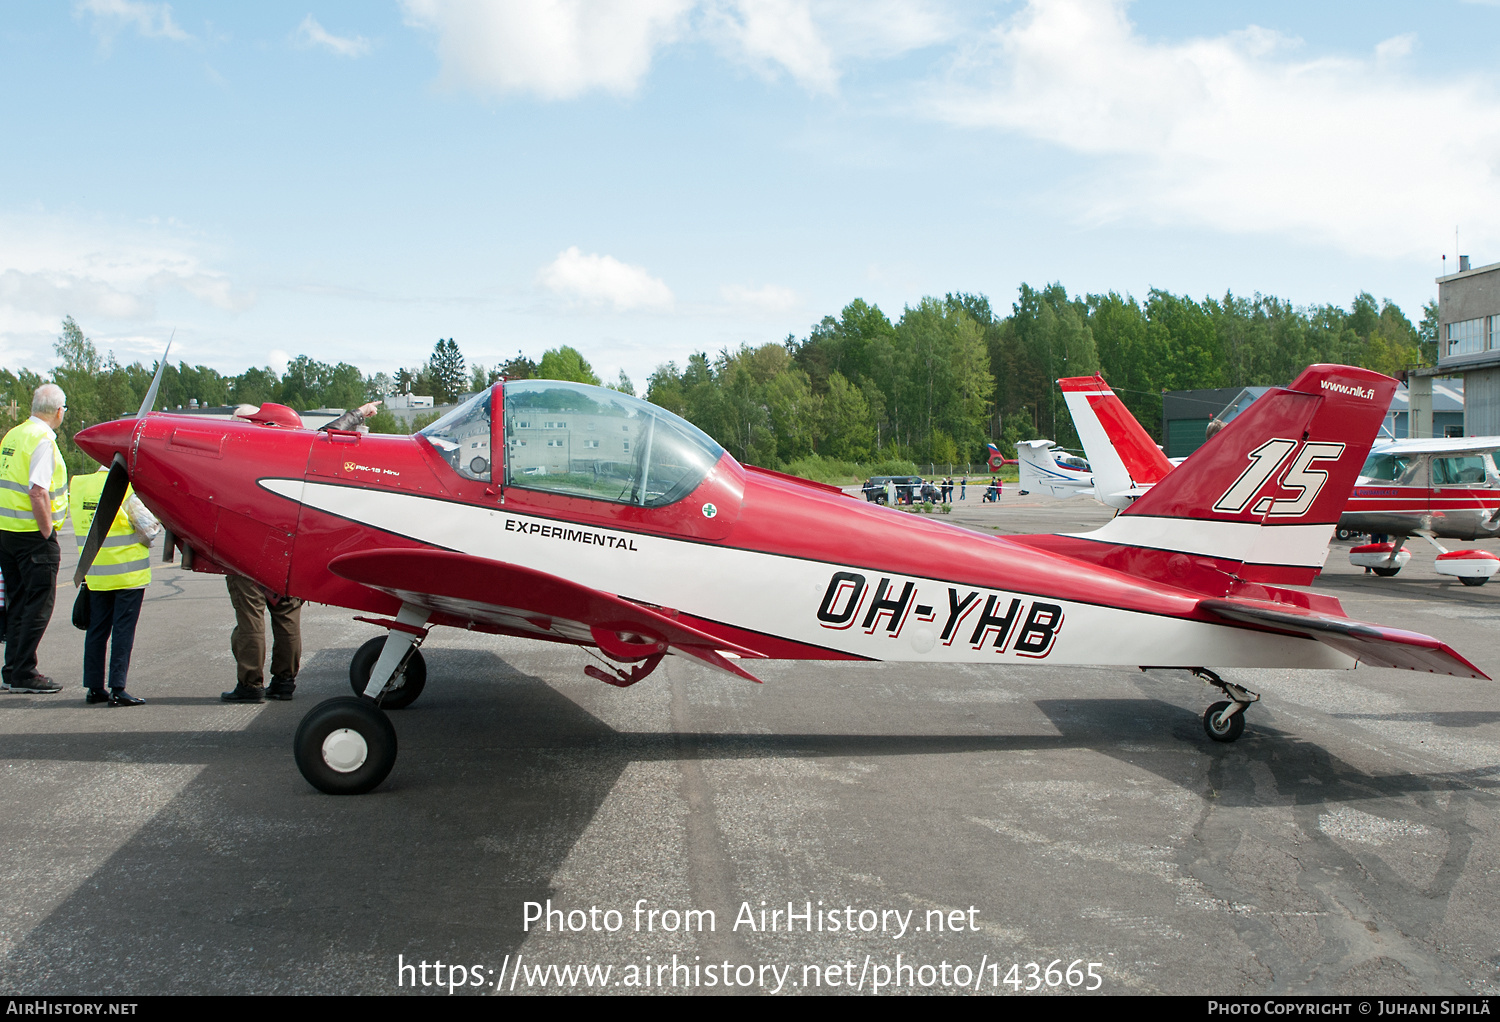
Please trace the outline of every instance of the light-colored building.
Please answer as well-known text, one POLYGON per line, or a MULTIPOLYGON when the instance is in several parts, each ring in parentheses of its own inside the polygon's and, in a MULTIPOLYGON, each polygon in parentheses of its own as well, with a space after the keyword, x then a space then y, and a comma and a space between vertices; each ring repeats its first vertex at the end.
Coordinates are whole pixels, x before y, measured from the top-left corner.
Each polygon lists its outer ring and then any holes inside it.
POLYGON ((1500 435, 1500 263, 1471 268, 1469 256, 1460 256, 1458 272, 1436 278, 1439 289, 1438 365, 1412 374, 1413 426, 1418 437, 1445 435, 1430 426, 1431 406, 1424 401, 1433 377, 1462 377, 1465 415, 1461 435, 1478 436, 1500 435))

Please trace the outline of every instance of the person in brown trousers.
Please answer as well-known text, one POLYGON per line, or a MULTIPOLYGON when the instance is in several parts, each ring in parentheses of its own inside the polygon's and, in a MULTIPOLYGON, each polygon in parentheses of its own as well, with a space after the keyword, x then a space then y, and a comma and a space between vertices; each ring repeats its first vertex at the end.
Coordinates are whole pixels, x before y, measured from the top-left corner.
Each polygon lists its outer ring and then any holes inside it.
POLYGON ((236 624, 231 634, 230 645, 237 664, 237 683, 235 689, 220 694, 224 702, 260 702, 266 699, 289 700, 293 698, 301 651, 300 620, 301 599, 270 594, 255 582, 242 576, 230 575, 225 579, 236 617, 236 624), (270 613, 272 634, 271 683, 265 687, 263 671, 266 651, 265 616, 267 609, 270 613))

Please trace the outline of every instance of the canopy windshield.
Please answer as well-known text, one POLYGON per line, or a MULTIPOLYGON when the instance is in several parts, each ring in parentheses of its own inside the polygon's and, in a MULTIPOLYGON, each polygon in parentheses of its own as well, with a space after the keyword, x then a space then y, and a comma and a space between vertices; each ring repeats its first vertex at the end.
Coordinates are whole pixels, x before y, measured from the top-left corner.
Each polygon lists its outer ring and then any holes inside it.
POLYGON ((508 381, 504 386, 505 429, 507 449, 505 485, 656 508, 672 503, 694 491, 722 456, 724 450, 701 430, 670 412, 628 395, 598 387, 553 380, 508 381))
POLYGON ((449 463, 457 473, 465 478, 488 482, 491 478, 491 395, 493 388, 489 388, 459 405, 419 432, 449 463))

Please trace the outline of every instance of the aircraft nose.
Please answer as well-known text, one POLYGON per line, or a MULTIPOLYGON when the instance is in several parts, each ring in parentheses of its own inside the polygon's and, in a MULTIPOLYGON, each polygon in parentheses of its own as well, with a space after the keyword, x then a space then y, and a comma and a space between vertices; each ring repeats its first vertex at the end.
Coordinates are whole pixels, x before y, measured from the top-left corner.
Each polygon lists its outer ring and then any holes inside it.
POLYGON ((78 447, 100 464, 109 465, 116 452, 124 454, 128 458, 132 439, 138 420, 132 418, 100 423, 86 428, 75 435, 74 440, 78 447))

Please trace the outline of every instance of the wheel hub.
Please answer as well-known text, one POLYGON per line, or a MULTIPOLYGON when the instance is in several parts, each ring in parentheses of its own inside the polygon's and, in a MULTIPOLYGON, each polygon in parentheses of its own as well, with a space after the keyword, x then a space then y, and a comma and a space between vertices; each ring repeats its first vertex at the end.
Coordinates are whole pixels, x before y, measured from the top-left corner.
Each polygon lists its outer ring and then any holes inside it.
POLYGON ((362 767, 370 754, 366 740, 357 732, 348 728, 341 728, 333 731, 322 742, 322 756, 325 763, 332 769, 340 773, 350 773, 362 767))

